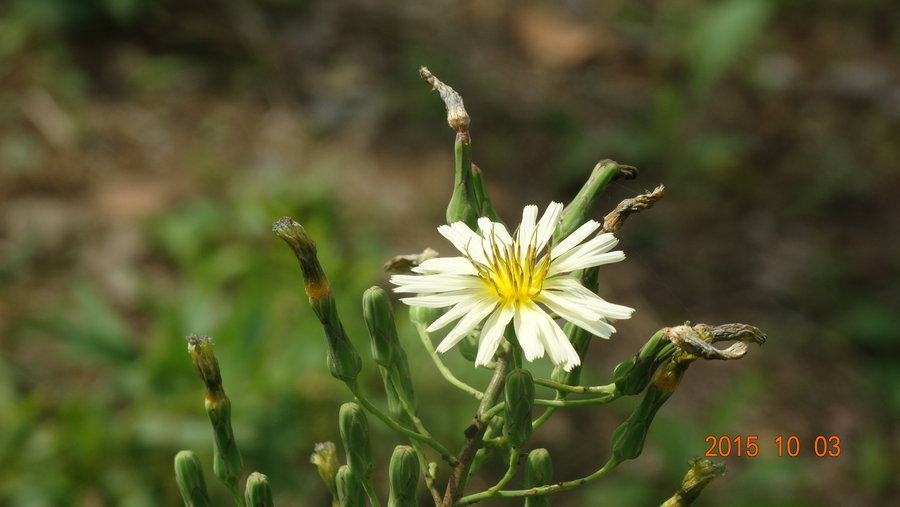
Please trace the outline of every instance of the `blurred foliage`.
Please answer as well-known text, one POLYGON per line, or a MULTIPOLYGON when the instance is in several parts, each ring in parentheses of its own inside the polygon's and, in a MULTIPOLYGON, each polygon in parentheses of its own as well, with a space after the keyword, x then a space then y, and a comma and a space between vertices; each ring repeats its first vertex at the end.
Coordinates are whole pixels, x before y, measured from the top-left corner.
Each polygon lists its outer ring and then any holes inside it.
MULTIPOLYGON (((689 319, 709 322, 750 321, 772 337, 763 351, 738 369, 710 364, 691 372, 650 433, 646 455, 595 487, 560 496, 558 505, 649 505, 670 495, 707 435, 760 435, 760 458, 726 458, 730 473, 703 493, 705 505, 888 505, 900 495, 896 420, 900 415, 900 352, 898 216, 893 191, 900 183, 900 72, 896 65, 900 28, 892 1, 679 0, 668 2, 463 2, 452 4, 287 1, 7 0, 0 9, 0 503, 14 505, 177 505, 171 462, 178 449, 193 448, 207 467, 213 453, 199 385, 182 337, 192 332, 213 335, 234 411, 236 437, 249 467, 268 474, 279 505, 324 504, 328 497, 307 459, 315 441, 336 440, 336 407, 350 396, 325 373, 320 331, 308 309, 294 259, 267 230, 272 219, 291 214, 316 238, 351 338, 363 340, 358 298, 369 285, 385 283, 380 264, 400 248, 420 249, 433 240, 449 188, 432 189, 449 179, 450 137, 440 105, 415 74, 424 63, 463 94, 473 121, 475 160, 484 171, 502 214, 539 201, 571 197, 597 159, 609 157, 641 168, 640 180, 613 188, 598 217, 617 201, 661 182, 669 188, 661 205, 628 225, 621 236, 630 260, 606 282, 630 297, 640 312, 595 356, 585 381, 606 382, 608 369, 657 328, 689 319), (839 459, 774 457, 773 438, 792 434, 808 443, 818 434, 842 436, 844 452, 839 459)), ((581 434, 608 434, 628 413, 569 412, 535 436, 552 453, 557 476, 568 479, 603 460, 606 443, 571 449, 581 434)), ((434 379, 425 361, 411 361, 421 400, 437 395, 458 417, 424 413, 435 434, 455 442, 472 411, 465 399, 434 379)), ((376 454, 386 459, 394 442, 376 438, 376 454)), ((400 330, 412 358, 418 353, 409 328, 400 330)), ((373 391, 379 385, 370 362, 363 370, 373 391)), ((216 502, 225 502, 224 489, 210 484, 216 502)))

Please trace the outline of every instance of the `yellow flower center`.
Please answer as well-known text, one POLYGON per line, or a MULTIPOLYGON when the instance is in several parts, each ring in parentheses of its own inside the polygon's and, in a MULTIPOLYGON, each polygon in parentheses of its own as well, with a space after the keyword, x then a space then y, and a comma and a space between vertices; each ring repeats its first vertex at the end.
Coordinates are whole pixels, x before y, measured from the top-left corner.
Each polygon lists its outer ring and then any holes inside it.
POLYGON ((523 256, 516 241, 509 245, 498 244, 492 241, 488 264, 473 263, 480 277, 497 295, 503 304, 511 303, 516 305, 533 300, 539 295, 550 264, 549 249, 539 262, 534 244, 530 244, 523 256))

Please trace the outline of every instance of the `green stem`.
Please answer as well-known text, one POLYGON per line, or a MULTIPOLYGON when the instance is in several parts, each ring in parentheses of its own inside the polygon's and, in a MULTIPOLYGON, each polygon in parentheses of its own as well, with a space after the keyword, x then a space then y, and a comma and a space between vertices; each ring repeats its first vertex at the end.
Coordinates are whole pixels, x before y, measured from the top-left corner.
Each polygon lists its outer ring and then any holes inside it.
POLYGON ((380 507, 380 503, 375 493, 373 485, 370 479, 366 479, 361 481, 364 489, 369 499, 369 501, 372 507, 380 507))
POLYGON ((548 379, 538 377, 534 377, 534 383, 560 391, 579 394, 604 393, 611 393, 615 388, 615 383, 599 386, 573 386, 565 384, 548 379))
POLYGON ((519 454, 519 449, 514 448, 510 448, 509 463, 507 471, 497 484, 487 490, 487 492, 492 494, 497 492, 510 481, 517 471, 519 454))
POLYGON ((494 404, 503 387, 506 376, 508 360, 504 355, 496 360, 496 367, 489 383, 485 390, 471 426, 467 431, 467 438, 461 449, 456 463, 452 469, 443 500, 442 507, 448 507, 453 506, 462 493, 460 485, 464 482, 470 465, 477 452, 482 446, 482 439, 487 427, 481 416, 494 404))
POLYGON ((444 446, 437 441, 430 435, 418 433, 403 426, 394 419, 380 410, 367 398, 363 394, 355 381, 349 381, 347 384, 351 391, 364 408, 374 415, 392 429, 411 438, 418 440, 429 446, 440 454, 444 460, 451 465, 455 465, 457 461, 444 446))
POLYGON ((532 422, 532 426, 533 430, 535 430, 544 424, 553 414, 558 408, 550 406, 536 419, 532 422))
POLYGON ((422 342, 428 353, 440 372, 448 382, 479 400, 483 400, 484 394, 473 387, 455 377, 451 371, 444 364, 438 355, 425 326, 421 324, 416 324, 416 328, 422 342))
POLYGON ((609 472, 618 466, 619 462, 611 458, 604 466, 589 476, 569 481, 522 490, 502 490, 490 492, 490 490, 466 496, 458 500, 454 505, 458 506, 466 505, 491 498, 499 497, 503 498, 537 496, 554 493, 571 489, 605 476, 609 472))

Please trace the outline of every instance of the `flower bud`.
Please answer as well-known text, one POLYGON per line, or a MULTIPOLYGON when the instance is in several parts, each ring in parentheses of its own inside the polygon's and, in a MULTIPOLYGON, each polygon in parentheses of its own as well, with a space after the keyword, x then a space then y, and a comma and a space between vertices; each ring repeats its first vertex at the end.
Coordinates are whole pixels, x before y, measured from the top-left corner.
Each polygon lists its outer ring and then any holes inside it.
POLYGON ((336 447, 334 443, 329 441, 315 444, 313 453, 310 458, 310 462, 316 466, 320 477, 332 495, 336 497, 336 493, 335 478, 340 465, 337 458, 336 447))
POLYGON ((409 310, 410 321, 416 324, 427 328, 435 320, 446 311, 446 309, 436 308, 432 308, 412 306, 409 310))
POLYGON ((616 162, 607 159, 601 161, 596 164, 591 174, 574 199, 564 209, 560 223, 554 235, 554 243, 568 236, 583 224, 587 222, 596 208, 597 200, 601 193, 620 172, 620 167, 616 162))
POLYGON ((236 489, 244 469, 241 455, 237 447, 231 424, 231 401, 223 394, 221 398, 211 402, 209 396, 206 401, 206 409, 213 429, 214 439, 214 457, 213 470, 215 475, 232 489, 236 489))
POLYGON ((271 488, 266 475, 256 472, 252 472, 249 476, 246 482, 245 489, 245 507, 273 507, 273 501, 271 488))
POLYGON ((273 231, 291 247, 300 264, 310 305, 322 324, 326 340, 327 350, 326 362, 332 376, 345 382, 354 381, 361 369, 361 359, 347 336, 339 317, 336 304, 327 279, 317 258, 315 244, 300 224, 285 216, 273 224, 273 231))
POLYGON ((420 472, 418 456, 412 447, 400 445, 395 448, 390 461, 389 470, 390 493, 388 507, 413 507, 417 506, 416 495, 420 472))
POLYGON ((211 505, 208 496, 201 464, 196 454, 190 451, 182 450, 175 456, 174 465, 177 484, 185 505, 189 507, 203 507, 211 505))
POLYGON ((675 347, 666 339, 665 331, 659 331, 653 335, 636 355, 621 363, 615 369, 613 375, 617 390, 626 395, 638 394, 647 387, 659 365, 671 357, 675 347))
POLYGON ((188 351, 193 363, 206 387, 208 397, 214 397, 223 396, 224 394, 219 366, 213 350, 214 340, 209 337, 192 334, 187 337, 188 345, 188 351))
POLYGON ((504 421, 503 433, 511 447, 518 449, 530 438, 532 431, 532 411, 535 393, 532 375, 526 370, 517 369, 510 372, 506 377, 505 392, 506 414, 504 421))
POLYGON ((612 459, 618 462, 629 459, 633 459, 641 454, 648 430, 658 410, 673 393, 661 390, 654 385, 650 385, 647 389, 642 401, 625 422, 614 431, 611 438, 612 459))
POLYGON ((376 286, 369 289, 363 294, 363 314, 370 336, 371 349, 373 357, 380 366, 390 369, 396 361, 400 347, 390 302, 384 290, 376 286))
POLYGON ((371 446, 367 421, 365 413, 361 407, 355 403, 349 402, 344 404, 340 407, 339 418, 339 429, 345 450, 348 464, 361 483, 368 481, 371 476, 374 467, 371 446))
MULTIPOLYGON (((529 454, 526 461, 524 474, 525 488, 529 489, 551 484, 552 482, 552 461, 549 452, 543 448, 533 449, 529 454)), ((525 507, 550 507, 550 501, 549 495, 541 495, 539 496, 527 496, 525 502, 525 507)))
POLYGON ((713 480, 725 474, 725 465, 722 463, 716 463, 705 459, 695 458, 690 461, 691 467, 683 479, 680 489, 669 499, 660 506, 663 507, 685 507, 691 504, 700 494, 703 489, 713 480))
POLYGON ((350 467, 346 465, 342 465, 339 469, 336 476, 336 485, 338 502, 341 507, 366 507, 366 495, 362 485, 356 473, 353 472, 350 467))

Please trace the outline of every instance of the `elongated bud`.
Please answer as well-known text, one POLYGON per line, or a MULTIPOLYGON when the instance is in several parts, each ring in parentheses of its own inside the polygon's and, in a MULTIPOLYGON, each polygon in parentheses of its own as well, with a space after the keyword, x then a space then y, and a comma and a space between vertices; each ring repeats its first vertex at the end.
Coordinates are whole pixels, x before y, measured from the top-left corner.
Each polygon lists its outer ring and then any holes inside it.
POLYGON ((257 472, 252 472, 248 478, 245 487, 245 507, 273 507, 273 497, 270 485, 267 476, 257 472))
POLYGON ((588 179, 575 197, 566 207, 563 211, 561 220, 554 235, 554 244, 568 236, 583 224, 589 220, 595 209, 600 195, 613 179, 624 176, 633 178, 636 173, 634 168, 627 166, 622 166, 611 160, 606 159, 597 163, 588 179))
POLYGON ((416 495, 420 472, 418 456, 412 447, 400 445, 396 447, 392 455, 389 467, 389 476, 390 486, 389 507, 413 507, 417 506, 416 495))
POLYGON ((706 459, 695 458, 690 461, 691 467, 683 479, 680 489, 669 499, 660 506, 663 507, 685 507, 693 503, 707 485, 713 480, 725 474, 725 467, 724 463, 715 463, 706 459))
POLYGON ((331 292, 329 283, 317 258, 315 245, 302 226, 288 217, 284 217, 273 224, 273 231, 291 247, 300 264, 304 279, 306 292, 311 306, 323 326, 327 348, 327 364, 332 376, 345 382, 354 381, 361 368, 361 358, 347 336, 338 314, 337 306, 331 292))
MULTIPOLYGON (((529 489, 551 484, 552 482, 552 461, 549 452, 543 448, 539 448, 531 451, 527 457, 524 476, 525 484, 525 488, 529 489)), ((526 497, 525 503, 525 507, 550 507, 550 495, 542 495, 540 496, 532 496, 526 497)))
POLYGON ((371 349, 374 360, 381 366, 390 369, 394 364, 400 354, 405 355, 400 346, 390 301, 385 291, 379 287, 372 287, 363 294, 363 314, 370 336, 371 349))
POLYGON ((366 494, 360 481, 355 473, 354 473, 348 465, 344 465, 339 468, 336 478, 337 497, 340 507, 366 507, 366 494))
POLYGON ((191 335, 188 338, 188 350, 193 362, 206 386, 205 407, 213 430, 214 440, 214 474, 234 492, 238 491, 238 483, 243 473, 243 463, 241 455, 237 447, 231 424, 231 404, 223 388, 219 367, 212 348, 213 341, 210 337, 191 335))
POLYGON ((635 458, 641 454, 648 430, 658 410, 672 394, 671 392, 663 391, 651 384, 647 390, 641 402, 625 422, 614 431, 611 438, 612 454, 612 460, 619 462, 635 458))
POLYGON ((473 163, 472 166, 472 176, 475 194, 477 209, 477 213, 479 217, 486 217, 495 222, 502 222, 502 221, 492 205, 483 176, 481 169, 473 163))
POLYGON ((509 445, 517 449, 521 448, 530 437, 532 432, 532 411, 534 400, 534 382, 531 374, 525 370, 518 369, 512 371, 507 375, 505 389, 506 414, 503 431, 509 445))
POLYGON ((327 442, 317 443, 314 448, 314 451, 310 458, 311 463, 316 466, 320 477, 334 498, 336 498, 336 493, 335 478, 340 465, 338 461, 336 447, 333 442, 327 442))
POLYGON ((646 388, 660 364, 671 358, 675 348, 667 338, 664 329, 656 333, 647 341, 638 354, 619 364, 615 369, 613 374, 616 387, 622 394, 629 395, 638 394, 646 388))
POLYGON ((339 418, 339 430, 345 450, 348 464, 361 482, 365 483, 370 478, 374 467, 368 426, 365 413, 361 407, 355 403, 349 402, 344 404, 340 407, 339 418))
POLYGON ((389 298, 386 292, 378 287, 372 287, 363 295, 363 314, 369 331, 372 354, 379 366, 379 370, 384 384, 391 416, 405 423, 412 423, 404 407, 405 404, 411 410, 415 411, 415 401, 406 354, 399 341, 389 298))
POLYGON ((204 477, 199 459, 192 451, 182 450, 176 456, 174 462, 176 481, 183 500, 186 507, 205 507, 211 505, 209 499, 206 488, 204 477))

